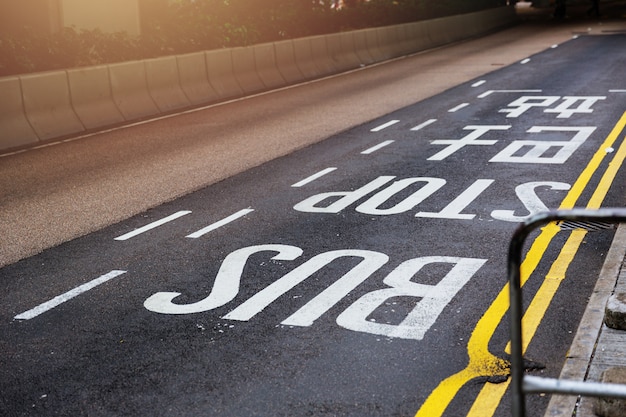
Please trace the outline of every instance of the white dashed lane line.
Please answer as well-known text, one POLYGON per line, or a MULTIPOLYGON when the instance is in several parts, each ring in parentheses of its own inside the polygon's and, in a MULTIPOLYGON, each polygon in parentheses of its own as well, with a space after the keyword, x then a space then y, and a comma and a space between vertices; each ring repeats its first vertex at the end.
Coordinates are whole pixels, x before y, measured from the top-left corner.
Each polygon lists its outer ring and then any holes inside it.
POLYGON ((390 121, 385 123, 370 130, 370 132, 378 132, 382 130, 399 122, 399 120, 392 120, 390 121))
POLYGON ((430 119, 410 129, 412 131, 418 131, 438 121, 436 120, 438 119, 430 119))
POLYGON ((470 105, 468 104, 470 103, 462 103, 447 111, 450 113, 456 112, 458 111, 470 105))
POLYGON ((337 169, 336 167, 329 167, 298 182, 290 186, 296 188, 301 187, 320 178, 321 177, 337 169))
POLYGON ((387 140, 366 150, 365 150, 360 153, 365 155, 370 154, 380 149, 389 145, 395 141, 393 140, 387 140))
POLYGON ((117 237, 113 240, 124 241, 155 228, 184 216, 191 213, 191 211, 180 211, 164 218, 151 223, 147 225, 125 234, 117 237))
POLYGON ((32 309, 18 315, 13 318, 16 320, 29 320, 46 312, 77 296, 127 272, 128 271, 114 270, 80 286, 75 288, 44 303, 32 309))
POLYGON ((189 238, 198 238, 225 225, 245 216, 255 210, 251 208, 247 208, 239 211, 223 219, 195 232, 185 237, 189 238))

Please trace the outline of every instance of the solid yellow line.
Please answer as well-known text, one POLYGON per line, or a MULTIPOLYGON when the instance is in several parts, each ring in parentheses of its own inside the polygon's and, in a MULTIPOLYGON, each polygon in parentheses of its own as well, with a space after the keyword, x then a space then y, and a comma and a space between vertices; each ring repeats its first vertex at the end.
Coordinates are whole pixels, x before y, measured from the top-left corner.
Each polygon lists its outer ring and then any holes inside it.
MULTIPOLYGON (((585 231, 575 231, 571 235, 558 258, 532 302, 523 318, 523 352, 530 342, 562 280, 567 269, 586 233, 585 231), (566 259, 572 258, 566 263, 559 261, 564 251, 566 259), (557 264, 559 269, 552 270, 557 264), (534 302, 539 298, 542 302, 534 302)), ((599 148, 562 203, 560 208, 565 209, 573 208, 584 189, 604 158, 607 154, 606 149, 612 146, 626 126, 626 111, 613 129, 603 144, 599 148)), ((493 415, 505 392, 510 380, 498 385, 487 383, 477 397, 467 417, 487 417, 493 415)), ((626 141, 624 141, 602 177, 587 206, 588 209, 595 209, 599 208, 626 157, 626 141)))
MULTIPOLYGON (((580 195, 588 183, 591 177, 598 168, 600 164, 607 154, 607 149, 613 146, 619 135, 624 129, 626 125, 626 113, 625 111, 618 122, 614 127, 603 143, 596 152, 587 166, 563 201, 560 208, 566 209, 573 208, 580 195)), ((618 157, 622 152, 623 144, 620 149, 613 159, 613 161, 609 166, 609 168, 617 162, 618 166, 615 170, 617 170, 624 160, 618 161, 618 157)), ((600 207, 600 202, 595 201, 595 208, 600 207)), ((610 184, 608 184, 607 189, 610 184)))
MULTIPOLYGON (((499 294, 478 322, 468 342, 468 350, 469 362, 466 368, 460 372, 453 375, 440 383, 417 412, 416 417, 436 417, 441 416, 459 390, 469 381, 479 376, 509 376, 508 363, 492 354, 488 349, 488 344, 495 330, 508 310, 509 305, 508 288, 508 283, 499 294)), ((541 256, 554 236, 560 229, 554 225, 548 225, 533 243, 525 260, 522 265, 522 286, 538 264, 541 256)))
MULTIPOLYGON (((573 259, 586 233, 584 230, 575 230, 571 235, 547 275, 523 318, 523 342, 522 351, 525 352, 553 298, 561 283, 565 277, 566 271, 573 259)), ((510 383, 510 378, 503 383, 497 384, 487 383, 479 393, 467 417, 481 417, 493 414, 498 406, 510 383)), ((506 351, 510 352, 508 344, 506 351)))
MULTIPOLYGON (((459 390, 470 380, 480 376, 502 375, 503 370, 500 368, 502 360, 489 352, 488 343, 508 308, 508 283, 502 290, 477 324, 468 342, 469 363, 465 369, 441 382, 437 388, 433 391, 414 417, 438 417, 442 415, 459 390)), ((626 111, 607 138, 594 155, 564 199, 560 208, 564 209, 573 207, 606 155, 606 149, 614 143, 626 124, 626 111)), ((554 225, 547 225, 533 243, 521 267, 521 286, 525 283, 536 267, 559 228, 554 225)), ((485 384, 469 412, 468 416, 485 417, 493 415, 508 385, 508 381, 502 384, 485 384)), ((621 159, 610 167, 611 175, 607 176, 609 169, 602 180, 613 180, 624 159, 622 155, 626 154, 626 147, 623 143, 613 161, 621 159)), ((611 184, 599 184, 605 190, 600 194, 596 191, 592 199, 595 204, 600 204, 611 184)), ((568 258, 574 254, 568 253, 568 258)), ((543 317, 545 311, 539 315, 543 317)), ((540 319, 536 321, 538 327, 540 319)))

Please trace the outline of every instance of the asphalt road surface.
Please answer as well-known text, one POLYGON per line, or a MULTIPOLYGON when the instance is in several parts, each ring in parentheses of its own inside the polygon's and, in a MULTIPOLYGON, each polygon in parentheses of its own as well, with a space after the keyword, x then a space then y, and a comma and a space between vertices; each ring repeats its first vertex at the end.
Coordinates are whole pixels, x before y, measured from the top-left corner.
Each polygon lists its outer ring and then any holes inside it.
MULTIPOLYGON (((327 137, 323 140, 234 175, 226 175, 218 182, 0 269, 0 410, 2 415, 176 416, 509 416, 508 397, 506 262, 508 240, 518 223, 534 212, 552 208, 624 206, 623 160, 626 155, 626 86, 623 75, 626 34, 606 33, 595 36, 575 36, 511 65, 467 79, 453 87, 327 137)), ((547 227, 531 236, 525 257, 526 355, 532 373, 557 376, 614 233, 610 228, 570 230, 567 224, 547 227)), ((229 127, 214 118, 222 108, 156 121, 162 134, 176 135, 183 127, 213 134, 229 127)), ((379 85, 367 100, 384 102, 385 66, 373 68, 379 85)), ((536 396, 529 405, 529 415, 540 415, 549 398, 536 396)), ((52 146, 58 153, 90 142, 85 140, 52 146)), ((255 122, 269 115, 255 114, 246 133, 254 132, 255 122)), ((125 129, 145 134, 154 124, 125 129)), ((160 176, 154 176, 147 190, 159 189, 160 176)), ((419 60, 401 62, 419 72, 419 60)), ((325 119, 318 119, 319 130, 325 131, 325 119)), ((345 77, 327 81, 349 83, 345 77)))

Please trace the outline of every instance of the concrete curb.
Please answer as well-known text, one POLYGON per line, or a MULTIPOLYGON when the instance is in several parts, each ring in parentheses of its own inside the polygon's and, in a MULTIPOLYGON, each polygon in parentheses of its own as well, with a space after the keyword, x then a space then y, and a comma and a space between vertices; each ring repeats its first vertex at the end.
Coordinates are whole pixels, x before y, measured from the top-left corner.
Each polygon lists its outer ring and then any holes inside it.
POLYGON ((295 39, 265 44, 113 64, 102 66, 0 78, 0 97, 14 97, 11 103, 0 106, 0 151, 31 146, 37 143, 117 124, 168 113, 195 105, 203 105, 269 90, 342 72, 483 34, 517 22, 515 7, 501 7, 478 12, 398 25, 295 39))

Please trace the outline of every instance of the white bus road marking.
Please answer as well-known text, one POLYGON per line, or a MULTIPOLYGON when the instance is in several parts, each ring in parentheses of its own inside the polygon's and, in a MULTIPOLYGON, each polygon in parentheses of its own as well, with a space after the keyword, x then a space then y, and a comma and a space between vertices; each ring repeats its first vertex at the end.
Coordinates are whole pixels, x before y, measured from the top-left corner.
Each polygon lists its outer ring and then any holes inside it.
POLYGON ((366 150, 362 151, 361 154, 370 154, 380 149, 389 145, 395 141, 393 140, 387 140, 366 150))
POLYGON ((482 80, 478 81, 472 84, 471 87, 478 87, 482 85, 487 82, 485 80, 482 80))
POLYGON ((382 130, 399 122, 401 120, 392 120, 390 121, 385 123, 381 125, 370 130, 370 132, 378 132, 382 130))
POLYGON ((80 286, 73 289, 46 302, 32 309, 18 315, 13 318, 16 320, 29 320, 42 314, 77 296, 127 272, 128 271, 114 270, 80 286))
POLYGON ((412 131, 418 131, 436 122, 438 120, 436 119, 430 119, 410 129, 412 131))
POLYGON ((188 238, 198 238, 229 223, 230 223, 248 214, 255 209, 247 208, 249 209, 244 209, 237 212, 198 231, 186 236, 188 238))
POLYGON ((290 186, 296 188, 301 187, 320 178, 321 177, 337 169, 336 167, 329 167, 298 182, 290 186))
POLYGON ((489 90, 476 97, 479 98, 484 98, 494 93, 542 93, 542 90, 538 89, 532 89, 530 90, 489 90))
POLYGON ((461 109, 466 107, 469 106, 469 103, 462 103, 453 108, 447 111, 451 113, 456 112, 461 109))
POLYGON ((147 225, 125 234, 115 238, 114 240, 120 241, 124 241, 155 228, 179 218, 186 215, 191 213, 191 211, 180 211, 178 212, 159 220, 151 223, 147 225))

